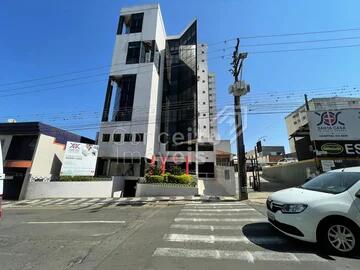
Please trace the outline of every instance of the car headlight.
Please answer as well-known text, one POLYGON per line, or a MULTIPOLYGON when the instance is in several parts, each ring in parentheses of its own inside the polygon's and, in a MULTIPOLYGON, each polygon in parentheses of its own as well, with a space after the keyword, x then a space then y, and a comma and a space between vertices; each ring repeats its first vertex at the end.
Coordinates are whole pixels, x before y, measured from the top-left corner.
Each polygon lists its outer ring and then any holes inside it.
POLYGON ((284 204, 281 210, 284 213, 290 213, 288 214, 295 213, 300 213, 304 211, 307 207, 307 205, 305 204, 284 204))

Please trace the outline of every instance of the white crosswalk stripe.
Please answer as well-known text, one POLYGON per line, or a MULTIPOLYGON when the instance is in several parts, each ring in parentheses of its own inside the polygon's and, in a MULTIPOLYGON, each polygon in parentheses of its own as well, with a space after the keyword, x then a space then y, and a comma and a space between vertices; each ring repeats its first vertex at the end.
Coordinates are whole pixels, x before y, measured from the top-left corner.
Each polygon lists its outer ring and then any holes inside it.
POLYGON ((240 225, 233 225, 235 226, 227 225, 202 225, 184 224, 173 224, 169 227, 172 229, 194 230, 208 230, 212 231, 219 230, 242 230, 244 226, 240 225))
POLYGON ((254 252, 246 251, 222 250, 200 249, 169 248, 157 248, 152 256, 182 257, 187 258, 200 258, 223 259, 228 259, 246 261, 250 263, 255 263, 256 261, 260 261, 297 262, 327 262, 327 260, 313 254, 297 253, 278 252, 266 251, 252 251, 254 252))
POLYGON ((268 221, 264 218, 185 218, 179 217, 181 218, 175 218, 174 221, 177 222, 184 222, 182 221, 191 222, 264 222, 268 221))
POLYGON ((251 237, 251 241, 245 236, 230 236, 208 235, 185 234, 184 234, 166 234, 163 239, 167 241, 178 242, 198 242, 207 243, 226 242, 230 243, 239 242, 248 244, 252 243, 261 244, 282 244, 286 242, 285 238, 273 236, 271 237, 251 237))
POLYGON ((61 205, 66 204, 70 202, 77 200, 73 198, 69 199, 64 199, 61 201, 57 203, 54 204, 56 205, 61 205))
POLYGON ((244 203, 229 203, 223 202, 225 203, 189 203, 185 205, 188 207, 193 207, 193 206, 197 207, 204 206, 204 207, 211 206, 221 207, 222 206, 247 206, 248 208, 248 205, 244 203))
MULTIPOLYGON (((154 251, 153 256, 161 259, 166 257, 189 258, 224 260, 237 260, 249 263, 264 262, 292 262, 296 263, 309 262, 318 262, 323 263, 328 261, 314 254, 304 252, 290 252, 287 249, 286 252, 274 251, 267 248, 271 246, 277 250, 282 250, 285 245, 290 243, 288 238, 274 233, 265 217, 247 204, 243 203, 187 203, 180 211, 169 228, 169 233, 163 235, 163 243, 154 251)), ((189 261, 184 261, 185 265, 189 261)))
POLYGON ((228 213, 223 213, 219 212, 213 213, 203 213, 185 212, 181 212, 179 216, 183 217, 186 216, 231 216, 235 217, 240 216, 249 216, 249 213, 244 212, 228 213))
POLYGON ((80 204, 85 201, 88 200, 87 198, 85 199, 78 199, 74 201, 69 203, 69 205, 76 205, 80 204))
POLYGON ((43 206, 53 204, 61 201, 64 199, 55 199, 57 200, 52 200, 46 203, 42 203, 43 206))
POLYGON ((239 212, 256 211, 255 209, 251 208, 232 209, 185 209, 187 208, 183 209, 182 208, 181 212, 216 212, 239 212))

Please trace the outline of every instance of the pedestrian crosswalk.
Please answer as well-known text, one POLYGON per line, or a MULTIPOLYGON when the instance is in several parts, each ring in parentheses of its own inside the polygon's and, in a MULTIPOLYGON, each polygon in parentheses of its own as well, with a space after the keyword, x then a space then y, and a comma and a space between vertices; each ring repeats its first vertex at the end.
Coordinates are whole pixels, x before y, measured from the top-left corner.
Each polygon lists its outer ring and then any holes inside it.
POLYGON ((326 263, 327 260, 313 253, 309 250, 303 250, 294 244, 295 242, 274 230, 263 215, 250 206, 245 203, 239 202, 230 203, 220 202, 218 203, 188 203, 181 209, 170 226, 168 232, 164 235, 160 246, 155 249, 153 256, 158 264, 165 263, 179 263, 184 264, 194 262, 186 259, 235 260, 247 263, 267 262, 314 263, 326 263))
POLYGON ((188 196, 174 196, 170 197, 166 196, 159 197, 146 197, 124 198, 57 198, 37 199, 17 201, 3 201, 1 205, 5 208, 12 207, 21 207, 26 206, 39 207, 62 206, 78 207, 101 206, 114 206, 126 204, 130 204, 145 203, 161 201, 199 201, 202 199, 200 197, 188 196))

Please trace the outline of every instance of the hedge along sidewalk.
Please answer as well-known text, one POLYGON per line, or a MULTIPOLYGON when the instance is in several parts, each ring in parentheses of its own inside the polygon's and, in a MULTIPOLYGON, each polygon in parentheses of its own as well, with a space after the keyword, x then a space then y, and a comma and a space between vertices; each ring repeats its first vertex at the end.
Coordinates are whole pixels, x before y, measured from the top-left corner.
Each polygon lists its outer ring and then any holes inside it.
POLYGON ((139 182, 139 184, 153 185, 160 186, 171 187, 192 188, 196 188, 197 186, 195 182, 195 185, 184 184, 174 183, 162 182, 164 183, 154 182, 150 182, 146 181, 148 182, 139 182))
POLYGON ((80 181, 82 182, 87 181, 91 182, 98 181, 112 181, 112 178, 100 177, 82 176, 61 176, 57 179, 55 179, 50 182, 73 182, 80 181))
POLYGON ((193 187, 197 186, 196 185, 196 181, 194 177, 195 176, 183 174, 179 175, 167 174, 163 174, 165 175, 146 175, 144 179, 145 180, 140 183, 151 183, 168 184, 168 183, 181 185, 185 185, 193 187))

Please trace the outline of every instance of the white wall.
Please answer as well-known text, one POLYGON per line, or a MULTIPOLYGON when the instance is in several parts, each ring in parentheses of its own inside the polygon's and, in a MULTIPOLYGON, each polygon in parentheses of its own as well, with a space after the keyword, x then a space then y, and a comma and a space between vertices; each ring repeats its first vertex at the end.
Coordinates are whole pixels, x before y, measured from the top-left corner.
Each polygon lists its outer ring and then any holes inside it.
POLYGON ((216 179, 219 184, 224 188, 227 194, 232 196, 236 195, 236 183, 234 167, 232 166, 217 166, 215 167, 216 175, 216 179), (229 178, 226 178, 225 171, 228 171, 228 174, 229 178))
POLYGON ((198 44, 197 51, 197 61, 198 65, 197 69, 198 83, 197 81, 198 88, 197 92, 198 102, 197 100, 198 106, 198 135, 199 139, 206 140, 210 138, 210 130, 209 107, 209 102, 208 79, 208 59, 207 61, 208 46, 204 44, 198 44))
POLYGON ((33 161, 32 166, 30 172, 31 175, 37 177, 49 177, 53 174, 57 175, 56 174, 60 172, 61 166, 63 159, 65 151, 65 145, 56 143, 54 137, 49 136, 41 134, 38 139, 36 148, 35 152, 33 156, 33 161))
POLYGON ((3 161, 5 160, 6 156, 7 153, 13 136, 11 135, 0 135, 0 143, 1 141, 3 142, 2 149, 2 153, 3 161))
POLYGON ((198 190, 196 187, 167 186, 159 184, 139 184, 138 182, 136 189, 136 197, 158 196, 193 196, 197 194, 198 190))
POLYGON ((29 182, 27 188, 25 199, 53 198, 103 198, 112 196, 113 181, 104 181, 102 182, 29 182))

